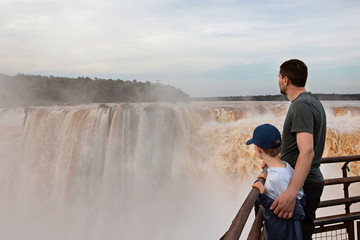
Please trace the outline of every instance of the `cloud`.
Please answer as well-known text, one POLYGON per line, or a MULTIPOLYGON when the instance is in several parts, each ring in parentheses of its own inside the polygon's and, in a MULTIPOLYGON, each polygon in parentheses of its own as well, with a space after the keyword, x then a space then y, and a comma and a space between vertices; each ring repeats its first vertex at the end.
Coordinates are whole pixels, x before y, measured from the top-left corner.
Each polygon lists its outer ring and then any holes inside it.
MULTIPOLYGON (((359 66, 360 46, 360 27, 355 24, 360 18, 357 13, 360 9, 360 4, 355 1, 321 1, 314 3, 310 1, 303 1, 299 3, 289 2, 213 0, 190 1, 168 0, 170 1, 150 0, 117 1, 113 0, 48 0, 0 0, 0 50, 2 54, 0 61, 0 73, 15 74, 19 72, 67 75, 91 75, 99 77, 108 76, 143 78, 147 80, 163 79, 177 86, 184 86, 186 82, 192 82, 211 77, 209 73, 222 72, 229 79, 235 79, 235 75, 231 76, 233 66, 259 68, 263 68, 268 65, 277 66, 286 59, 297 57, 313 64, 326 64, 346 65, 356 62, 359 66), (190 79, 183 83, 178 79, 190 79)), ((259 70, 258 75, 268 78, 259 70)), ((243 74, 239 71, 233 74, 243 74)))

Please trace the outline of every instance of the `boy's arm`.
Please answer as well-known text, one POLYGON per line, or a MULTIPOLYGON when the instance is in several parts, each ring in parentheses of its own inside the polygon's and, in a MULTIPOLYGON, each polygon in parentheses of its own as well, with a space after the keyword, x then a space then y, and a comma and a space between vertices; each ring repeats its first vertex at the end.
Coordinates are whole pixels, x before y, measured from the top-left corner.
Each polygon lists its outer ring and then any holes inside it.
MULTIPOLYGON (((300 221, 304 220, 305 214, 301 201, 297 200, 296 201, 296 202, 294 210, 292 217, 292 219, 300 221)), ((269 209, 271 212, 275 212, 272 210, 270 210, 270 207, 275 200, 269 197, 265 194, 260 194, 258 200, 261 205, 266 209, 269 209)))
POLYGON ((258 189, 260 194, 264 194, 266 191, 265 186, 260 182, 256 182, 251 186, 258 189))
POLYGON ((260 194, 258 198, 259 202, 264 208, 269 209, 270 209, 270 207, 274 201, 275 200, 269 197, 265 194, 260 194))
POLYGON ((294 173, 289 186, 287 190, 277 198, 271 206, 270 209, 275 211, 273 212, 281 218, 288 219, 292 217, 296 201, 296 197, 300 189, 304 183, 309 173, 313 158, 314 158, 313 141, 313 135, 305 132, 301 132, 296 135, 297 140, 297 144, 300 152, 295 166, 294 173))
MULTIPOLYGON (((261 205, 266 208, 270 208, 271 205, 274 201, 275 200, 269 197, 265 194, 266 190, 264 185, 260 182, 256 182, 251 186, 258 189, 260 194, 259 195, 258 199, 261 205)), ((260 178, 260 175, 259 176, 260 178)))
MULTIPOLYGON (((260 182, 256 181, 252 186, 253 188, 257 188, 258 189, 260 194, 264 194, 266 191, 265 186, 260 182)), ((259 174, 257 178, 260 179, 258 178, 263 178, 266 182, 267 174, 265 172, 261 172, 263 173, 259 174)))

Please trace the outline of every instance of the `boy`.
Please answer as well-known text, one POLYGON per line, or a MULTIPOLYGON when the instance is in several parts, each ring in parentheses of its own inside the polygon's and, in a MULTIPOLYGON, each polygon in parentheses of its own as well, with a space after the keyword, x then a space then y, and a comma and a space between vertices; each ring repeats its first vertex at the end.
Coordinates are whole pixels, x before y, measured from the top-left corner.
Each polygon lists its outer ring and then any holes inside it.
POLYGON ((260 193, 258 200, 262 206, 262 210, 265 222, 265 240, 297 239, 302 240, 302 221, 305 216, 303 205, 305 205, 305 199, 303 190, 301 189, 298 194, 293 216, 291 219, 286 219, 280 218, 269 209, 272 203, 279 195, 285 191, 290 183, 294 170, 289 164, 280 160, 279 154, 281 150, 281 135, 277 128, 269 124, 264 124, 255 128, 253 134, 253 138, 246 142, 247 145, 254 144, 254 147, 257 157, 263 160, 263 165, 268 165, 267 176, 261 173, 258 177, 266 179, 265 185, 263 185, 259 182, 254 183, 253 187, 258 188, 260 193))

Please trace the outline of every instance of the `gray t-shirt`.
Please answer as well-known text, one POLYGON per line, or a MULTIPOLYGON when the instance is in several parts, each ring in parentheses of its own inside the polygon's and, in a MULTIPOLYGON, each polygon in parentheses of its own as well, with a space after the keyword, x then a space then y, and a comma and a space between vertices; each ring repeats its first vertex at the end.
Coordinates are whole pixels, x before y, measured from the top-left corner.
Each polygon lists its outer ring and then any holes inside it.
POLYGON ((320 101, 309 92, 305 92, 300 94, 297 98, 293 100, 290 106, 284 123, 283 132, 283 136, 281 154, 281 160, 288 162, 294 169, 299 153, 299 151, 296 140, 296 133, 303 132, 309 133, 313 135, 314 148, 315 156, 312 163, 310 171, 305 183, 315 183, 324 181, 320 168, 320 160, 322 156, 324 148, 326 135, 326 115, 323 107, 320 101))

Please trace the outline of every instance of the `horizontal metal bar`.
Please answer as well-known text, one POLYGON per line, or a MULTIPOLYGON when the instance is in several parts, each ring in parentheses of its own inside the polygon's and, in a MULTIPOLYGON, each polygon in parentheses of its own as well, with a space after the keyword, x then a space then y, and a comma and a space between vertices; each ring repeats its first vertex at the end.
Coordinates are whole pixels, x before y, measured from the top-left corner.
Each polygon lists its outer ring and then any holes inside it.
POLYGON ((325 157, 320 160, 321 164, 330 163, 348 162, 356 161, 360 161, 360 155, 349 155, 351 156, 346 156, 330 157, 325 157))
POLYGON ((314 221, 315 225, 316 226, 320 226, 328 224, 339 223, 341 222, 352 221, 360 219, 360 210, 359 212, 355 212, 351 213, 329 216, 318 218, 314 221))
POLYGON ((360 176, 354 176, 352 177, 338 178, 328 179, 324 180, 324 184, 327 185, 331 185, 340 184, 349 183, 347 184, 351 183, 360 182, 360 176))
POLYGON ((336 199, 332 200, 321 201, 319 205, 319 208, 326 207, 334 206, 339 205, 346 204, 350 204, 358 202, 360 202, 360 196, 355 196, 357 197, 352 197, 340 199, 336 199))
MULTIPOLYGON (((324 232, 334 231, 342 229, 346 229, 347 225, 343 223, 340 224, 327 226, 325 226, 319 225, 319 227, 315 227, 314 232, 314 234, 316 234, 324 232)), ((325 225, 324 223, 323 225, 325 225)))

